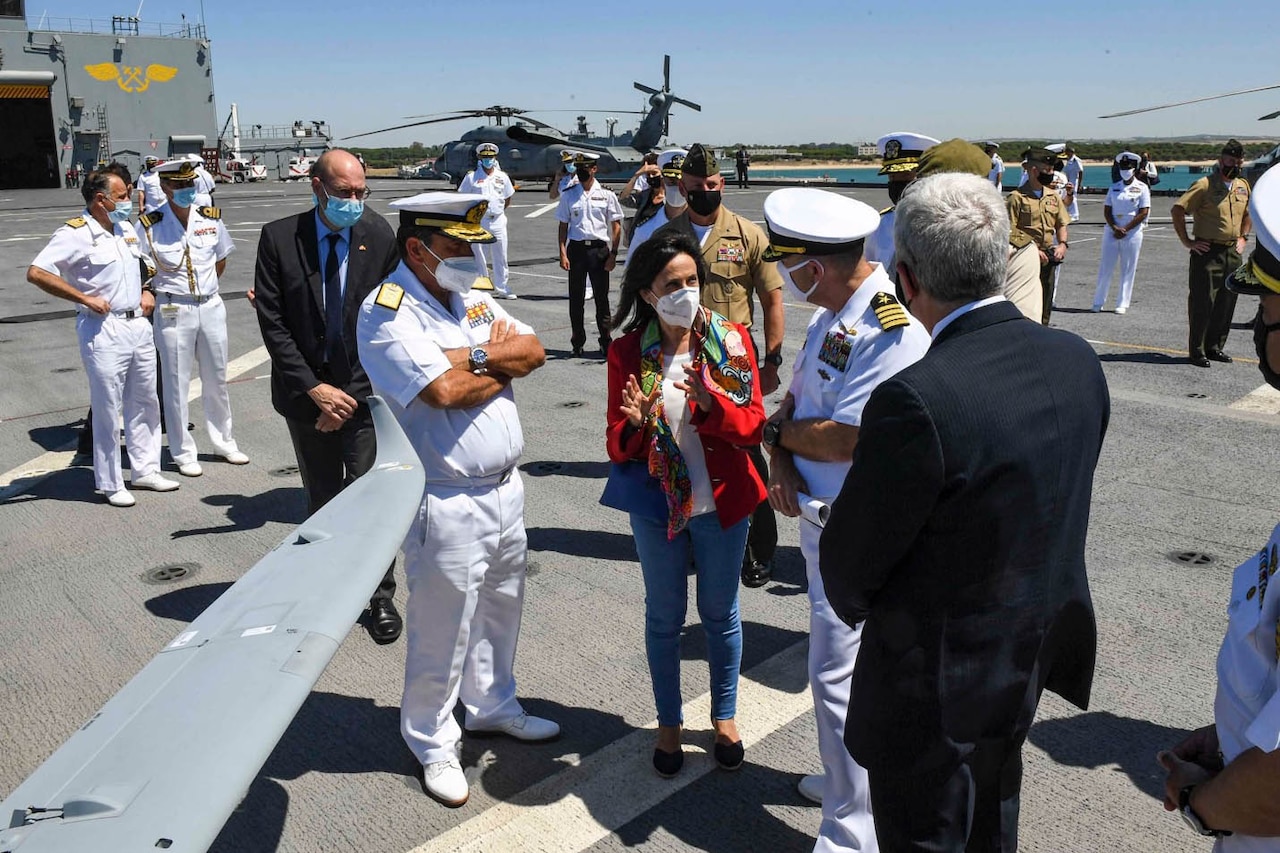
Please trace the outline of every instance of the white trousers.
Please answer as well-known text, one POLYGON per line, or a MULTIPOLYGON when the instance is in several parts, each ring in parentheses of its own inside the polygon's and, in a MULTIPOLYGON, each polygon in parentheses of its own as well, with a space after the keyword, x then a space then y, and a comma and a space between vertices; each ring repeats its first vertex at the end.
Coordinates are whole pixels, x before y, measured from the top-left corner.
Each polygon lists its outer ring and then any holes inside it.
MULTIPOLYGON (((833 853, 839 851, 879 851, 872 814, 867 772, 850 755, 844 743, 844 734, 851 693, 853 671, 861 640, 861 626, 852 629, 837 616, 827 601, 819 568, 818 549, 821 530, 809 522, 800 520, 800 545, 806 565, 810 606, 810 632, 808 664, 810 686, 813 695, 820 753, 824 778, 821 822, 814 853, 833 853)), ((833 498, 819 498, 829 504, 833 498)))
POLYGON ((184 428, 189 421, 189 394, 193 362, 197 360, 201 384, 201 399, 208 436, 216 452, 224 456, 239 449, 232 435, 232 419, 227 381, 228 348, 225 304, 218 294, 203 304, 168 303, 164 294, 157 293, 155 315, 155 333, 164 392, 165 417, 169 427, 169 446, 174 462, 180 465, 198 461, 195 437, 184 428))
POLYGON ((459 488, 428 484, 421 510, 404 543, 405 571, 409 586, 405 685, 401 708, 401 731, 406 742, 423 765, 455 757, 462 733, 452 713, 459 697, 466 708, 466 726, 490 727, 507 722, 524 712, 517 699, 513 667, 520 625, 526 572, 527 542, 524 524, 524 491, 518 472, 513 471, 504 484, 479 488, 459 488))
POLYGON ((1118 259, 1120 266, 1120 280, 1119 293, 1116 306, 1127 310, 1130 304, 1136 272, 1136 266, 1143 239, 1144 228, 1131 232, 1123 239, 1117 239, 1108 228, 1104 228, 1101 249, 1101 258, 1093 306, 1099 308, 1103 306, 1108 295, 1112 275, 1118 259))
POLYGON ((487 246, 492 252, 492 281, 496 291, 508 291, 509 271, 507 253, 508 244, 507 231, 507 217, 504 215, 490 222, 487 218, 482 221, 482 227, 494 234, 496 241, 491 244, 473 244, 473 252, 477 262, 484 269, 488 269, 485 250, 487 246))
POLYGON ((88 378, 93 420, 93 466, 96 488, 108 495, 124 488, 118 433, 122 414, 124 420, 126 445, 130 460, 131 476, 135 480, 160 470, 160 410, 155 390, 156 362, 152 325, 141 315, 129 320, 112 314, 101 316, 82 311, 77 318, 77 333, 82 361, 88 378))

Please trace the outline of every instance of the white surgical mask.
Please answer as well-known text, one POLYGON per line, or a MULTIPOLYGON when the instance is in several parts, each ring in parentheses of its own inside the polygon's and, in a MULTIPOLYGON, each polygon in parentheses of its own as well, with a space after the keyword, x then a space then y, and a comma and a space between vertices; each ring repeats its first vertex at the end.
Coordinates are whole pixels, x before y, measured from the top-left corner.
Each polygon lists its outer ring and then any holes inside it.
MULTIPOLYGON (((813 283, 807 291, 802 291, 792 278, 792 270, 786 267, 782 262, 778 262, 777 265, 779 273, 790 295, 795 299, 803 303, 808 301, 808 297, 815 291, 819 281, 819 277, 815 277, 813 283)), ((820 263, 814 261, 812 262, 818 264, 819 270, 823 269, 820 263)))
POLYGON ((442 259, 426 246, 427 250, 439 261, 434 273, 436 280, 440 287, 446 290, 464 295, 470 291, 479 275, 475 262, 474 257, 468 258, 460 257, 456 258, 442 259))
POLYGON ((1135 169, 1120 169, 1119 173, 1121 180, 1127 183, 1132 180, 1135 174, 1135 169))
POLYGON ((665 204, 673 208, 678 208, 686 205, 686 200, 679 183, 673 184, 664 184, 665 200, 665 204))
POLYGON ((700 290, 695 287, 683 287, 678 290, 667 294, 658 299, 655 306, 656 311, 663 321, 672 326, 683 328, 691 328, 700 306, 700 290))

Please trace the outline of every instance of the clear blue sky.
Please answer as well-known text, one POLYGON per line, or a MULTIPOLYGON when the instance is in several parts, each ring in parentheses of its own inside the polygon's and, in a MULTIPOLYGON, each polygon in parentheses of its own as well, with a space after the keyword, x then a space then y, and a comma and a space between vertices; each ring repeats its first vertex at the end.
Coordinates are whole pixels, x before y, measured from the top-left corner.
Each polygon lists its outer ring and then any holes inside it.
MULTIPOLYGON (((780 143, 871 140, 890 131, 911 130, 938 137, 1116 138, 1206 133, 1280 137, 1280 120, 1258 123, 1257 116, 1280 108, 1280 90, 1121 119, 1098 120, 1102 113, 1280 82, 1280 63, 1270 46, 1280 25, 1280 6, 1264 3, 1215 6, 1183 0, 1052 4, 1034 15, 1021 6, 914 0, 870 4, 859 0, 728 0, 722 3, 647 4, 661 11, 645 16, 640 3, 507 0, 397 4, 276 0, 205 0, 220 125, 234 100, 244 124, 288 124, 297 119, 326 119, 339 137, 403 122, 401 117, 502 103, 529 109, 638 109, 644 104, 632 81, 661 86, 662 53, 672 54, 672 90, 704 106, 701 114, 677 106, 671 124, 673 141, 780 143)), ((28 0, 28 15, 95 17, 135 13, 134 0, 115 0, 120 9, 84 0, 28 0)), ((377 146, 446 142, 479 122, 470 120, 372 136, 359 143, 377 146)), ((166 23, 200 18, 200 0, 145 0, 141 18, 166 23)), ((563 129, 571 127, 574 111, 538 116, 563 129)), ((604 131, 604 114, 591 113, 593 130, 604 131)), ((633 127, 636 116, 621 116, 620 128, 633 127)))

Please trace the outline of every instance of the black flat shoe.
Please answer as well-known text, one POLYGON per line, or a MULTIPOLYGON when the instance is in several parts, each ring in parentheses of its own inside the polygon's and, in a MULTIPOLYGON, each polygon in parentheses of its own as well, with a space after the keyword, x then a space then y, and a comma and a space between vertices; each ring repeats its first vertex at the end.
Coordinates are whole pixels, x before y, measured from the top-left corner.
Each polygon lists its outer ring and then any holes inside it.
POLYGON ((671 778, 677 775, 683 766, 684 754, 682 749, 672 752, 668 752, 655 748, 653 754, 653 766, 658 775, 664 778, 671 778))
POLYGON ((744 562, 741 571, 741 581, 744 587, 751 588, 758 588, 764 586, 771 580, 772 574, 771 562, 752 561, 744 562))
POLYGON ((1207 368, 1211 367, 1209 359, 1203 356, 1192 356, 1189 360, 1192 365, 1203 368, 1207 368))
POLYGON ((1220 351, 1206 351, 1206 356, 1209 360, 1224 363, 1233 363, 1233 357, 1220 351))
POLYGON ((715 742, 713 752, 716 763, 722 769, 730 771, 738 770, 744 762, 744 746, 741 740, 729 744, 715 742))

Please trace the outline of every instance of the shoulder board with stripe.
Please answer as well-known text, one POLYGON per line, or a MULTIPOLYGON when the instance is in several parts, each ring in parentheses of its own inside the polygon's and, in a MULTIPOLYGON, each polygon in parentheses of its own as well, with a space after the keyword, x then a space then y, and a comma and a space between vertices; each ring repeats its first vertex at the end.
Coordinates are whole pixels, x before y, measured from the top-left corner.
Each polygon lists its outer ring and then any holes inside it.
POLYGON ((871 305, 882 330, 889 331, 910 325, 910 320, 904 308, 892 294, 881 291, 874 296, 871 305))
POLYGON ((143 214, 140 218, 140 222, 145 228, 149 228, 160 222, 165 214, 160 210, 156 210, 149 213, 143 214))
POLYGON ((221 214, 219 207, 208 206, 204 206, 198 209, 201 215, 206 218, 215 220, 220 219, 221 214))
POLYGON ((377 295, 375 299, 375 304, 393 311, 398 311, 404 295, 404 290, 397 284, 393 282, 384 282, 380 287, 377 295))
POLYGON ((883 209, 878 213, 883 216, 895 210, 896 205, 891 205, 883 209))
POLYGON ((83 217, 76 217, 66 221, 65 224, 72 228, 79 228, 87 225, 87 220, 83 217))

